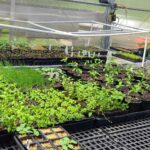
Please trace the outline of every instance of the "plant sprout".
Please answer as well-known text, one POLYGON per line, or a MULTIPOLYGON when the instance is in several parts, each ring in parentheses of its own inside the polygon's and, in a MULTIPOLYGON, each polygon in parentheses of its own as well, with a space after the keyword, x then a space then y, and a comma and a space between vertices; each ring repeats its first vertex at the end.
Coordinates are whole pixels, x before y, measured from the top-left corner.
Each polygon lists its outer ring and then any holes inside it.
POLYGON ((66 137, 62 139, 61 138, 60 142, 63 150, 73 150, 75 145, 77 144, 77 142, 67 137, 66 137))

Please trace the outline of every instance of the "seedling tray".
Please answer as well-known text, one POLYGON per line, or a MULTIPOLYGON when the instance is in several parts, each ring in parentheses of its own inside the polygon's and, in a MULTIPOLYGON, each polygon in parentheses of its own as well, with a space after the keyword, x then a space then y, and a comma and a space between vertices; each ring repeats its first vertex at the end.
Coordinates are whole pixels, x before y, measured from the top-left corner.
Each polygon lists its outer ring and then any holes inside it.
POLYGON ((135 63, 142 62, 142 59, 133 59, 125 57, 119 54, 111 54, 114 56, 125 60, 130 61, 135 63))
MULTIPOLYGON (((17 135, 17 137, 22 144, 23 144, 26 149, 27 150, 62 150, 62 147, 60 141, 62 138, 67 137, 71 138, 69 133, 64 129, 60 126, 58 127, 43 129, 39 129, 40 135, 37 137, 33 135, 29 134, 30 135, 17 135)), ((75 144, 76 150, 80 150, 80 148, 77 144, 76 146, 75 144)))
POLYGON ((0 134, 0 150, 25 150, 25 148, 23 146, 17 139, 13 133, 9 133, 6 131, 1 131, 0 134))
POLYGON ((112 119, 111 117, 111 123, 105 119, 103 118, 97 118, 94 120, 85 120, 83 121, 70 124, 62 125, 81 146, 84 150, 149 150, 150 148, 150 110, 147 110, 149 111, 145 111, 136 113, 131 113, 126 115, 115 117, 112 119))
MULTIPOLYGON (((21 59, 0 59, 0 63, 1 62, 5 64, 5 62, 8 62, 14 65, 28 65, 32 66, 37 65, 62 65, 66 64, 61 60, 64 58, 23 58, 21 59)), ((107 59, 106 56, 99 56, 101 57, 89 58, 68 58, 68 62, 76 61, 77 62, 84 62, 88 60, 91 60, 98 59, 102 60, 105 65, 107 59)))

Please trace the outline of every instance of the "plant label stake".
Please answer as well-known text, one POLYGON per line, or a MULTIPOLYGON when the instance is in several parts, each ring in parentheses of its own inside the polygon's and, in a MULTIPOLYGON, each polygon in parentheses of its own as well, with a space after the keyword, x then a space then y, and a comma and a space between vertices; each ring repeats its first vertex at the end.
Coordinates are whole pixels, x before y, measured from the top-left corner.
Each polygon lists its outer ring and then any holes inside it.
POLYGON ((88 53, 88 57, 91 57, 91 54, 88 50, 87 55, 88 53))
POLYGON ((48 49, 50 52, 52 49, 52 47, 50 43, 48 49))
POLYGON ((72 45, 71 50, 73 53, 74 48, 72 45))
POLYGON ((30 148, 30 141, 28 139, 27 142, 26 146, 27 150, 31 149, 30 148))
POLYGON ((74 52, 71 52, 71 57, 75 56, 74 55, 74 52))
POLYGON ((74 53, 73 49, 74 51, 74 47, 72 45, 71 50, 71 57, 73 57, 74 53))
POLYGON ((82 51, 83 56, 87 55, 87 51, 85 50, 82 51))
POLYGON ((98 53, 97 56, 100 57, 100 53, 98 53))
POLYGON ((78 51, 78 55, 80 58, 81 54, 81 51, 78 51))
POLYGON ((93 53, 93 57, 95 57, 96 53, 94 51, 93 53))
POLYGON ((66 46, 65 50, 65 54, 68 55, 68 46, 66 46))

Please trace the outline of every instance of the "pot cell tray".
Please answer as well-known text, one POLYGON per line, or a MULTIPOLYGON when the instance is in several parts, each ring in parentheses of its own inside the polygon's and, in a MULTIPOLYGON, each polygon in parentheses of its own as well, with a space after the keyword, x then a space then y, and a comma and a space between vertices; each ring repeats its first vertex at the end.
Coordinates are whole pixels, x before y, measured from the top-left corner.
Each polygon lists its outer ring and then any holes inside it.
MULTIPOLYGON (((60 140, 65 137, 70 137, 69 133, 60 126, 58 127, 43 129, 39 129, 40 135, 37 137, 33 135, 29 134, 30 135, 21 136, 23 135, 18 135, 18 137, 19 141, 23 144, 25 148, 31 150, 29 149, 34 150, 62 150, 62 149, 61 145, 60 140)), ((80 149, 76 143, 75 148, 76 146, 76 150, 80 150, 80 149)))
POLYGON ((129 149, 134 150, 149 150, 150 148, 150 118, 145 119, 139 120, 138 120, 130 122, 120 124, 111 126, 107 126, 103 128, 104 133, 105 132, 116 142, 123 145, 129 149))
POLYGON ((24 148, 22 144, 20 143, 19 143, 14 134, 8 133, 6 131, 2 131, 1 133, 0 131, 0 150, 24 150, 24 148))
MULTIPOLYGON (((81 124, 76 124, 77 130, 71 133, 71 135, 82 147, 82 149, 87 150, 150 150, 150 118, 146 118, 148 119, 143 119, 117 124, 105 126, 99 126, 98 120, 96 121, 95 122, 95 127, 93 127, 92 129, 82 130, 84 131, 78 130, 80 125, 81 124)), ((71 126, 68 127, 71 128, 71 126)))
POLYGON ((89 130, 85 131, 87 130, 81 132, 73 133, 72 136, 82 147, 85 150, 127 150, 126 147, 124 147, 120 145, 116 142, 111 139, 101 128, 97 128, 89 130))
POLYGON ((102 127, 103 130, 106 130, 104 131, 110 134, 117 133, 115 132, 119 133, 118 132, 126 131, 130 130, 128 131, 140 128, 144 128, 145 127, 150 126, 150 118, 146 118, 148 119, 134 120, 136 121, 127 122, 119 124, 113 125, 102 127))

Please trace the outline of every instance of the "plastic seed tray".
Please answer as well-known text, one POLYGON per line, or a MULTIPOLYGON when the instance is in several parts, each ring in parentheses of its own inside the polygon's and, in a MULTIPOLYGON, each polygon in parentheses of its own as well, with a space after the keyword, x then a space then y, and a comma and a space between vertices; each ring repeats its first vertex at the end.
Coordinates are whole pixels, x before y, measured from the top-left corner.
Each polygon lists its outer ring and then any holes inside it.
MULTIPOLYGON (((45 129, 39 129, 40 135, 38 137, 31 135, 18 135, 18 138, 22 144, 23 144, 25 148, 26 147, 27 150, 29 149, 30 150, 62 150, 62 149, 61 145, 60 140, 65 137, 69 137, 70 139, 70 136, 68 132, 60 126, 60 127, 49 128, 45 129)), ((75 148, 76 150, 80 150, 80 147, 77 145, 75 145, 75 148)))
POLYGON ((121 146, 112 140, 108 137, 104 137, 106 138, 93 138, 90 140, 82 141, 82 145, 83 149, 88 150, 127 150, 125 147, 121 146))
POLYGON ((85 131, 75 133, 71 134, 73 138, 81 144, 81 145, 84 150, 127 150, 126 147, 123 146, 119 144, 113 140, 103 131, 102 130, 101 128, 96 128, 94 129, 93 129, 85 131))
POLYGON ((138 117, 138 113, 136 113, 136 119, 134 120, 133 116, 135 115, 129 113, 128 118, 130 120, 126 120, 126 122, 111 124, 111 126, 109 122, 107 126, 105 121, 103 121, 104 123, 102 126, 102 119, 98 119, 98 118, 94 120, 85 122, 80 122, 72 124, 65 125, 63 126, 80 145, 81 145, 82 149, 87 150, 150 150, 150 112, 149 115, 148 117, 148 111, 144 112, 139 113, 139 120, 138 117), (143 113, 143 119, 141 119, 142 113, 143 113), (132 122, 131 120, 132 117, 132 122))
POLYGON ((0 150, 25 150, 22 144, 20 143, 19 143, 14 134, 8 133, 5 131, 1 131, 0 134, 0 150))
POLYGON ((103 127, 103 129, 114 141, 123 145, 129 149, 136 150, 149 150, 150 148, 150 118, 146 118, 148 119, 143 119, 130 122, 118 124, 118 125, 109 126, 103 127))
POLYGON ((136 121, 127 122, 119 124, 107 126, 102 127, 106 132, 110 134, 113 133, 124 131, 133 130, 139 128, 143 128, 149 126, 150 126, 150 118, 146 118, 148 119, 134 120, 136 121))
POLYGON ((106 134, 99 128, 95 128, 97 129, 93 129, 85 131, 79 132, 72 134, 72 135, 79 143, 81 140, 81 143, 83 138, 85 139, 83 140, 88 140, 92 138, 106 137, 106 134))
MULTIPOLYGON (((38 66, 43 65, 41 66, 48 65, 64 65, 64 62, 60 61, 64 58, 26 58, 22 59, 0 59, 0 62, 5 64, 5 62, 8 62, 14 65, 21 65, 21 64, 33 66, 38 66)), ((82 61, 85 62, 87 60, 93 60, 93 58, 68 58, 68 62, 76 61, 78 62, 82 61)), ((105 56, 101 56, 99 57, 95 57, 95 59, 99 59, 103 61, 104 65, 106 63, 107 57, 105 56)))
POLYGON ((132 150, 149 150, 150 148, 150 127, 142 127, 142 128, 126 131, 115 133, 114 134, 110 134, 110 135, 113 139, 114 140, 118 143, 122 144, 123 145, 129 149, 132 150))

